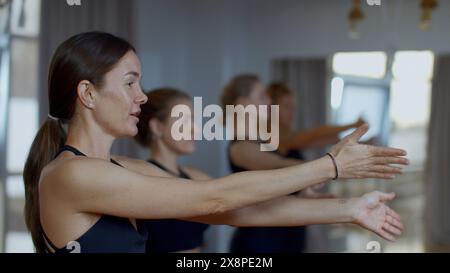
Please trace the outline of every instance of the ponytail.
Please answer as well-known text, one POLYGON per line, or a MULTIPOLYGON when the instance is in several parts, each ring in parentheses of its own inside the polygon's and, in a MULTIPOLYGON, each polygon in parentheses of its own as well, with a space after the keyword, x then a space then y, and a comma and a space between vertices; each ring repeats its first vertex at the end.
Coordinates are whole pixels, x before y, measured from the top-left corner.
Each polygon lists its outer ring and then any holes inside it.
POLYGON ((43 237, 43 231, 40 220, 39 189, 39 182, 41 173, 43 169, 48 163, 54 159, 60 149, 64 144, 66 139, 66 135, 59 120, 47 119, 38 132, 34 140, 25 164, 23 176, 25 187, 25 197, 26 201, 24 211, 26 224, 31 233, 32 239, 37 253, 44 253, 46 248, 46 244, 43 237))

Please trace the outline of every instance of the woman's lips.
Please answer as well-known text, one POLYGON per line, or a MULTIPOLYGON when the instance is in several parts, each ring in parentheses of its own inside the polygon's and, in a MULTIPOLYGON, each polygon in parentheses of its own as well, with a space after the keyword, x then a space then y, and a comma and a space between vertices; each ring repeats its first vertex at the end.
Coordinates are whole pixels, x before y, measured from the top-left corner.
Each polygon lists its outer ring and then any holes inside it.
POLYGON ((132 117, 138 121, 139 121, 139 117, 140 113, 138 112, 139 113, 134 113, 130 115, 132 117))

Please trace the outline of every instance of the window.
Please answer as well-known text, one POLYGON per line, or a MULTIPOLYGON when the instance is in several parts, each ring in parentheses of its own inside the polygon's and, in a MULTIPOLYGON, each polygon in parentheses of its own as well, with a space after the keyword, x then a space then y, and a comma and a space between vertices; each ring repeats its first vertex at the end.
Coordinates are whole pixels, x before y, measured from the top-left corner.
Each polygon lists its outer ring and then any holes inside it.
POLYGON ((390 115, 392 123, 392 133, 390 141, 390 145, 402 148, 409 151, 409 157, 411 161, 411 168, 416 169, 422 169, 424 165, 426 157, 427 137, 427 129, 430 117, 432 80, 434 67, 434 54, 429 51, 399 51, 394 55, 393 70, 393 78, 391 85, 390 115))
MULTIPOLYGON (((384 127, 387 109, 388 95, 388 89, 384 86, 378 85, 360 84, 350 83, 345 86, 343 90, 342 101, 338 111, 336 113, 336 121, 341 125, 354 123, 358 118, 362 118, 371 125, 369 132, 363 137, 362 141, 367 141, 373 138, 379 138, 386 131, 384 127)), ((348 132, 344 132, 343 135, 349 134, 348 132)))
MULTIPOLYGON (((333 56, 332 65, 335 76, 332 80, 331 85, 331 102, 332 114, 334 123, 341 125, 350 124, 361 118, 368 122, 371 126, 369 131, 362 140, 366 141, 376 137, 379 142, 386 142, 387 122, 387 108, 389 96, 389 85, 386 84, 387 66, 387 55, 383 52, 349 52, 347 53, 337 53, 333 56)), ((342 135, 348 134, 348 132, 344 132, 342 135)))
POLYGON ((384 145, 389 145, 405 149, 409 152, 413 168, 423 168, 427 143, 426 132, 430 116, 432 79, 434 71, 434 54, 430 51, 399 51, 388 58, 392 60, 392 67, 387 70, 388 56, 385 52, 371 52, 337 53, 332 57, 334 76, 331 82, 331 99, 330 103, 333 121, 338 124, 345 124, 353 122, 360 116, 372 125, 367 137, 377 136, 380 143, 384 145), (387 71, 392 72, 391 76, 387 71))
POLYGON ((387 57, 384 52, 361 52, 359 53, 336 53, 333 58, 333 69, 336 74, 343 75, 363 77, 378 79, 382 78, 386 75, 387 57))
MULTIPOLYGON (((424 194, 423 190, 424 176, 423 172, 426 160, 427 134, 431 108, 431 95, 434 65, 434 54, 430 51, 398 51, 393 54, 377 53, 337 53, 333 58, 333 77, 331 81, 330 106, 333 121, 338 124, 346 124, 354 121, 359 117, 363 117, 371 126, 368 137, 377 136, 380 144, 405 149, 411 162, 410 166, 404 168, 404 174, 393 181, 386 183, 379 181, 374 184, 360 181, 350 182, 345 185, 333 185, 335 190, 354 196, 373 190, 393 191, 397 193, 397 199, 390 203, 403 215, 408 215, 404 221, 408 234, 404 234, 394 246, 388 245, 382 245, 383 252, 422 252, 424 243, 422 226, 416 223, 423 221, 424 194)), ((359 251, 365 247, 354 243, 366 239, 367 241, 376 240, 368 234, 349 231, 340 237, 346 237, 345 251, 359 251)))
POLYGON ((6 214, 0 222, 6 222, 6 242, 2 242, 7 252, 32 252, 33 248, 31 239, 25 226, 23 215, 24 197, 25 193, 23 183, 22 174, 26 158, 33 139, 38 129, 38 120, 39 112, 37 92, 38 84, 38 57, 40 11, 40 0, 12 0, 8 8, 0 9, 0 14, 8 15, 0 18, 0 30, 4 30, 0 37, 0 42, 4 41, 5 49, 8 54, 8 61, 2 62, 1 71, 10 84, 6 85, 7 90, 1 90, 2 95, 6 97, 7 109, 2 115, 7 117, 7 128, 4 137, 6 160, 0 164, 4 164, 0 169, 3 170, 1 176, 5 181, 1 181, 4 185, 6 200, 0 200, 7 208, 6 214))
POLYGON ((7 168, 8 172, 14 174, 14 173, 18 174, 22 173, 28 151, 31 146, 34 137, 38 129, 38 104, 36 98, 31 98, 11 97, 9 105, 9 116, 7 140, 8 145, 7 150, 7 168))

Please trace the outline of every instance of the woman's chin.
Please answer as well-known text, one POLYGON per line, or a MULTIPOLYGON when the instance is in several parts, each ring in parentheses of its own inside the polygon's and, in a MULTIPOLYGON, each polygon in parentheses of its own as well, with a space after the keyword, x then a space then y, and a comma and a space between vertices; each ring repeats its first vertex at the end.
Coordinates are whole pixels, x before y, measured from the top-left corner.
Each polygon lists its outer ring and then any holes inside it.
POLYGON ((138 129, 136 125, 134 124, 132 125, 130 125, 128 129, 123 132, 123 136, 121 137, 135 137, 138 133, 138 129))
POLYGON ((195 151, 195 146, 183 146, 185 147, 180 147, 177 149, 176 149, 178 154, 181 156, 184 155, 190 155, 194 153, 195 151))

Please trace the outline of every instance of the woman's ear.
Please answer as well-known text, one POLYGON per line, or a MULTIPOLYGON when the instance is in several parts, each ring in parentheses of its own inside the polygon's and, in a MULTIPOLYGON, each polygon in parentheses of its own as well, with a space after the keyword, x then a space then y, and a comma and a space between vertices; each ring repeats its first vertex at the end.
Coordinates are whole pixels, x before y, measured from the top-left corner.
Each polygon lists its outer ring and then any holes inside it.
POLYGON ((91 83, 92 82, 86 81, 88 80, 83 80, 78 84, 77 89, 78 96, 82 104, 86 107, 90 109, 94 109, 95 107, 95 89, 91 83))
POLYGON ((162 128, 162 124, 157 118, 153 118, 149 120, 149 127, 153 136, 156 138, 160 138, 162 136, 163 132, 162 128))

